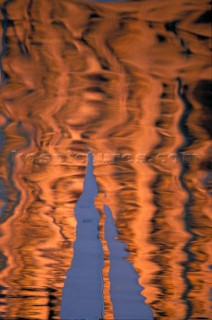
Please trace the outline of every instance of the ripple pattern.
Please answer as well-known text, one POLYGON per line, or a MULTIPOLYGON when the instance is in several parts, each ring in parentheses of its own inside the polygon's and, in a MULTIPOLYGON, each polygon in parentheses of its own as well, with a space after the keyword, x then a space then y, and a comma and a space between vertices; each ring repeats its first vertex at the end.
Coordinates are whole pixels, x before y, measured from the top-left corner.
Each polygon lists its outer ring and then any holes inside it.
POLYGON ((111 260, 105 233, 104 194, 118 233, 118 239, 125 244, 129 260, 139 276, 138 281, 143 288, 142 294, 153 311, 155 320, 211 320, 210 280, 211 274, 211 153, 211 53, 210 4, 208 0, 179 0, 175 1, 161 0, 111 2, 82 0, 0 0, 0 227, 0 318, 36 320, 59 319, 65 277, 73 258, 73 248, 76 237, 76 220, 73 210, 83 190, 88 150, 94 155, 94 170, 99 192, 94 202, 99 214, 99 236, 103 250, 104 266, 102 271, 103 281, 104 316, 106 320, 114 319, 114 311, 110 295, 111 289, 110 272, 111 260))

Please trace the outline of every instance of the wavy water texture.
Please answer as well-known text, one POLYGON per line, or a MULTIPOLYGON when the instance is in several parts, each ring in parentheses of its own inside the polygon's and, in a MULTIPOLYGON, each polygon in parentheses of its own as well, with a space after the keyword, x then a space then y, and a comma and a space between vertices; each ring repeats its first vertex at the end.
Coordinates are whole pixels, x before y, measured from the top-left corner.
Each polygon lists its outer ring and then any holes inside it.
POLYGON ((83 156, 90 150, 94 156, 94 171, 99 191, 96 203, 100 216, 99 235, 104 253, 103 283, 104 319, 114 319, 114 311, 111 298, 110 268, 111 264, 109 250, 105 237, 105 215, 102 209, 105 203, 104 194, 107 193, 107 204, 110 208, 118 231, 118 239, 124 243, 129 254, 128 258, 139 275, 139 284, 144 287, 142 294, 153 311, 156 320, 211 319, 210 292, 209 286, 211 271, 211 220, 210 216, 211 196, 211 120, 210 116, 211 82, 210 1, 188 0, 146 0, 111 3, 78 0, 15 0, 0 0, 1 13, 0 38, 0 153, 0 318, 5 319, 59 319, 64 281, 73 256, 73 245, 76 238, 76 221, 73 208, 83 191, 86 161, 83 156), (116 159, 111 159, 111 154, 117 154, 116 159))

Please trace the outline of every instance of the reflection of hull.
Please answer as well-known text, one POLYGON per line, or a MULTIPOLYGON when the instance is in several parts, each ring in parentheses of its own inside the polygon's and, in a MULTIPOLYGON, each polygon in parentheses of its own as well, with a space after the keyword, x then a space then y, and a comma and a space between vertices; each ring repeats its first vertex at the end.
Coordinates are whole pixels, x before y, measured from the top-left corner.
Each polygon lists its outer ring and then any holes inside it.
POLYGON ((67 273, 67 277, 64 284, 61 311, 61 319, 98 319, 102 317, 103 313, 102 290, 102 278, 103 254, 101 244, 97 237, 98 227, 98 219, 97 217, 98 213, 94 206, 89 209, 81 209, 76 205, 76 214, 83 216, 84 214, 84 221, 79 218, 77 228, 77 238, 74 245, 74 256, 72 261, 70 270, 67 273), (96 218, 93 218, 95 214, 96 218))
MULTIPOLYGON (((63 290, 63 296, 61 308, 61 319, 79 319, 83 318, 91 320, 102 318, 104 313, 103 298, 103 282, 102 278, 103 258, 103 253, 101 243, 98 236, 99 215, 94 205, 94 200, 97 193, 97 186, 92 171, 93 167, 92 156, 93 155, 89 154, 89 160, 85 179, 83 192, 77 203, 75 210, 75 214, 77 219, 77 225, 76 240, 74 244, 74 255, 71 266, 67 274, 63 290)), ((138 277, 130 262, 127 262, 124 258, 126 254, 124 244, 116 240, 117 233, 111 212, 108 206, 104 206, 104 210, 106 214, 105 231, 105 236, 110 253, 110 269, 109 276, 111 285, 110 290, 113 306, 115 319, 130 319, 149 320, 153 319, 153 315, 149 307, 144 303, 144 299, 140 294, 141 288, 138 284, 138 277)))

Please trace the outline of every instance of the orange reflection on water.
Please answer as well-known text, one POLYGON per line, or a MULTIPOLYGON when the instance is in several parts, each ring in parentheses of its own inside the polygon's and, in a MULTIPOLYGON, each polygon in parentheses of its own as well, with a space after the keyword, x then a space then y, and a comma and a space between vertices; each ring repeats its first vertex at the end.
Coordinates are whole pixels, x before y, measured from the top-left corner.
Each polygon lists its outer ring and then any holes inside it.
POLYGON ((95 202, 101 216, 100 237, 103 244, 105 264, 103 271, 105 312, 105 319, 114 317, 110 294, 110 280, 108 275, 110 263, 103 230, 104 222, 103 206, 106 200, 113 213, 119 233, 119 238, 126 243, 132 263, 139 275, 139 282, 144 288, 143 292, 157 319, 210 319, 209 279, 211 252, 209 244, 211 237, 209 230, 210 223, 211 188, 209 166, 211 133, 208 116, 208 89, 211 75, 210 62, 210 30, 203 18, 209 8, 207 2, 178 0, 171 3, 165 0, 131 1, 124 3, 97 3, 86 1, 17 1, 0 2, 2 8, 1 19, 5 21, 0 27, 3 47, 1 54, 2 76, 0 102, 0 124, 2 132, 2 146, 0 158, 1 199, 0 264, 1 268, 0 285, 4 287, 0 312, 5 319, 21 317, 28 319, 58 319, 64 278, 72 260, 76 226, 74 207, 79 196, 82 192, 86 163, 78 159, 75 163, 69 154, 86 153, 90 150, 94 154, 127 154, 133 156, 134 161, 96 161, 94 171, 99 188, 99 195, 95 202), (135 155, 145 155, 153 159, 158 155, 182 154, 195 154, 197 161, 175 161, 174 155, 167 161, 135 161, 135 155))

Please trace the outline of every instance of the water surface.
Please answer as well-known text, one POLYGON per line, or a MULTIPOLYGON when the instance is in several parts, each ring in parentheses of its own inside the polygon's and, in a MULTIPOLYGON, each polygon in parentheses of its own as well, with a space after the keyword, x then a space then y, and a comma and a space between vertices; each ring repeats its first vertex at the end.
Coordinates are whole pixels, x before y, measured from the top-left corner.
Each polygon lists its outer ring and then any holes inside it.
MULTIPOLYGON (((78 0, 45 1, 41 0, 1 0, 0 53, 0 261, 0 318, 5 319, 60 319, 63 288, 67 273, 74 259, 74 247, 77 243, 77 220, 74 212, 77 202, 83 194, 83 184, 86 172, 88 150, 92 152, 94 159, 94 174, 98 189, 95 201, 95 236, 98 223, 98 245, 95 250, 99 258, 95 281, 101 284, 104 309, 103 317, 107 320, 116 318, 114 283, 119 278, 112 274, 113 259, 106 229, 108 223, 117 234, 115 244, 120 243, 126 258, 116 258, 133 270, 138 288, 143 288, 139 296, 153 311, 155 320, 186 320, 211 319, 210 283, 211 271, 211 219, 210 215, 211 199, 211 119, 210 110, 211 88, 211 51, 210 1, 182 0, 175 1, 161 0, 115 2, 98 2, 78 0)), ((126 288, 124 298, 131 295, 126 288)), ((98 296, 99 309, 102 302, 98 296)))

